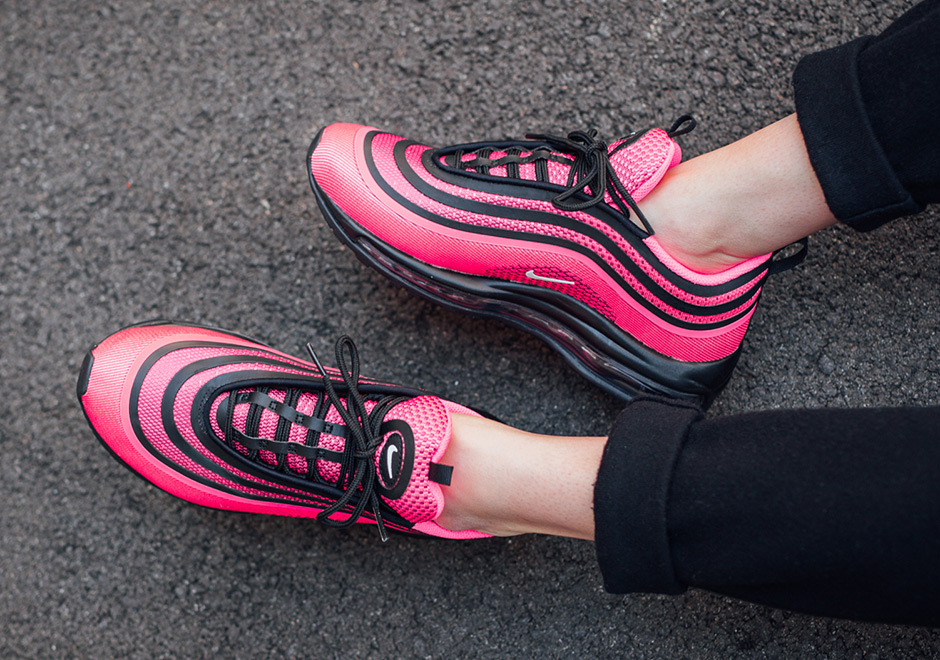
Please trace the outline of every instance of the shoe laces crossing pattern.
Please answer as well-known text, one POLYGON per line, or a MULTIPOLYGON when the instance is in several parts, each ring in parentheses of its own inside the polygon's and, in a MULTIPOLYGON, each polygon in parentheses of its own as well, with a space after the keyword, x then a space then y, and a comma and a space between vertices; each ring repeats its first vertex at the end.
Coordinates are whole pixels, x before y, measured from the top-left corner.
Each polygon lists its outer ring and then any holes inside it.
POLYGON ((282 402, 267 395, 269 388, 260 387, 248 392, 233 394, 233 404, 244 403, 253 404, 249 410, 244 433, 235 428, 234 417, 235 405, 229 405, 223 426, 226 444, 233 449, 239 444, 248 450, 247 460, 271 466, 259 459, 259 451, 272 452, 277 458, 276 470, 287 470, 287 456, 291 454, 305 458, 307 462, 306 479, 324 483, 318 473, 316 463, 324 460, 334 462, 340 466, 338 479, 332 485, 342 490, 344 494, 317 515, 318 522, 331 527, 347 527, 353 525, 369 505, 383 541, 387 540, 387 533, 376 488, 378 479, 375 467, 375 455, 384 438, 380 430, 384 418, 393 407, 409 397, 390 395, 381 396, 369 412, 365 402, 374 400, 363 395, 358 388, 360 372, 358 351, 351 338, 344 336, 337 341, 335 349, 338 372, 345 389, 344 398, 338 394, 330 374, 323 366, 309 342, 306 348, 318 370, 323 384, 323 393, 317 392, 315 411, 309 415, 301 413, 294 408, 302 393, 309 390, 293 388, 287 390, 282 402), (256 428, 263 408, 272 411, 291 424, 299 424, 308 430, 306 444, 286 441, 290 424, 279 424, 274 439, 255 437, 248 434, 248 429, 256 428), (316 446, 316 441, 322 433, 345 439, 343 451, 334 451, 316 446), (327 422, 325 418, 330 406, 341 416, 343 424, 327 422), (348 517, 338 519, 333 516, 344 510, 358 493, 359 497, 348 517))
MULTIPOLYGON (((521 148, 507 149, 505 156, 493 160, 483 153, 491 154, 493 149, 475 150, 473 159, 464 159, 464 152, 458 150, 452 162, 456 167, 466 170, 472 169, 482 173, 493 167, 506 166, 507 176, 519 178, 519 164, 536 163, 537 178, 542 181, 548 180, 544 164, 549 161, 570 165, 565 190, 552 199, 553 206, 564 211, 581 211, 595 206, 605 201, 608 195, 624 217, 629 218, 632 210, 649 236, 655 232, 635 201, 620 179, 610 161, 610 157, 634 142, 644 133, 635 132, 623 138, 612 151, 607 143, 597 138, 597 130, 592 129, 585 131, 573 131, 565 137, 547 134, 527 134, 526 138, 544 143, 547 147, 534 149, 524 156, 521 148)), ((667 133, 672 138, 690 132, 697 124, 691 115, 683 115, 677 119, 667 133)))

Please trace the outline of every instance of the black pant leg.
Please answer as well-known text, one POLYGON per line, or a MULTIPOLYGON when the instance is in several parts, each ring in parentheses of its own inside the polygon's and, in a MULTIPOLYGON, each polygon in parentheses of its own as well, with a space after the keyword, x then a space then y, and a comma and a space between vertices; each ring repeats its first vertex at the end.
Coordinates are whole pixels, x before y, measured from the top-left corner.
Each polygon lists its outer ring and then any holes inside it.
POLYGON ((652 591, 676 594, 691 585, 754 602, 812 614, 877 621, 940 625, 940 412, 940 408, 769 411, 705 420, 696 411, 667 402, 645 399, 631 404, 617 420, 596 482, 595 507, 598 555, 607 588, 613 592, 652 591))
POLYGON ((797 114, 811 161, 832 212, 840 220, 860 230, 870 230, 890 220, 922 210, 924 205, 940 201, 940 60, 940 0, 927 0, 918 4, 877 37, 866 37, 805 57, 796 68, 793 79, 797 114))

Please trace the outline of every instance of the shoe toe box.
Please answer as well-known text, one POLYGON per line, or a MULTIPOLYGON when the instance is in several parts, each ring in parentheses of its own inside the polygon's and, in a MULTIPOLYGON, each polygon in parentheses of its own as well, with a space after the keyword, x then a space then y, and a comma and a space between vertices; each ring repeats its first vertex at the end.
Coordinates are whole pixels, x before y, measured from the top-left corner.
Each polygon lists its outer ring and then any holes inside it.
MULTIPOLYGON (((124 329, 110 336, 92 349, 86 357, 79 380, 79 398, 87 419, 100 440, 117 458, 134 472, 167 489, 165 479, 173 474, 173 469, 159 459, 154 451, 147 449, 142 441, 142 425, 160 426, 159 416, 151 412, 144 416, 139 412, 160 410, 162 392, 157 388, 143 386, 148 370, 166 347, 188 343, 201 343, 209 341, 244 342, 240 338, 228 336, 205 328, 159 324, 144 325, 124 329)), ((160 429, 158 435, 165 435, 160 429)))

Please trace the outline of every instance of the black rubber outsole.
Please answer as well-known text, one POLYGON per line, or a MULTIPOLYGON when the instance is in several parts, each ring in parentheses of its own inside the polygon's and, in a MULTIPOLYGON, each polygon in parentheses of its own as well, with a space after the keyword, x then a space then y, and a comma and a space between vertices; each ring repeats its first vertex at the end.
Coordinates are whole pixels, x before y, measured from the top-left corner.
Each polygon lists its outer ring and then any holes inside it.
POLYGON ((603 316, 569 296, 541 287, 483 277, 463 275, 425 264, 386 244, 362 227, 335 205, 316 182, 309 163, 323 131, 313 139, 307 154, 308 178, 322 213, 336 236, 363 262, 414 294, 449 309, 479 317, 497 319, 536 336, 554 348, 574 370, 598 388, 626 401, 649 394, 682 400, 707 407, 729 379, 739 356, 739 350, 722 360, 706 363, 687 363, 662 356, 634 340, 603 316))

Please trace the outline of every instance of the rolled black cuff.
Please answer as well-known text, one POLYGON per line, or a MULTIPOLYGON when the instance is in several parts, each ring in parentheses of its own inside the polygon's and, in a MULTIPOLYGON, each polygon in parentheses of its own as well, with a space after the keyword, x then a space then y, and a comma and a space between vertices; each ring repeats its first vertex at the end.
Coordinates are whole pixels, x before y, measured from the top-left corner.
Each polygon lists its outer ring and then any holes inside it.
POLYGON ((837 219, 859 231, 868 231, 900 216, 913 214, 923 210, 900 181, 873 130, 860 86, 857 62, 859 55, 875 38, 870 36, 854 40, 841 46, 806 56, 797 65, 793 78, 797 116, 812 165, 824 192, 828 206, 837 219))
POLYGON ((686 587, 677 580, 673 566, 667 529, 667 509, 674 466, 691 424, 702 417, 702 412, 696 407, 678 402, 650 397, 635 400, 618 416, 607 442, 595 486, 594 503, 596 549, 606 590, 614 593, 647 592, 674 594, 683 592, 686 587))

